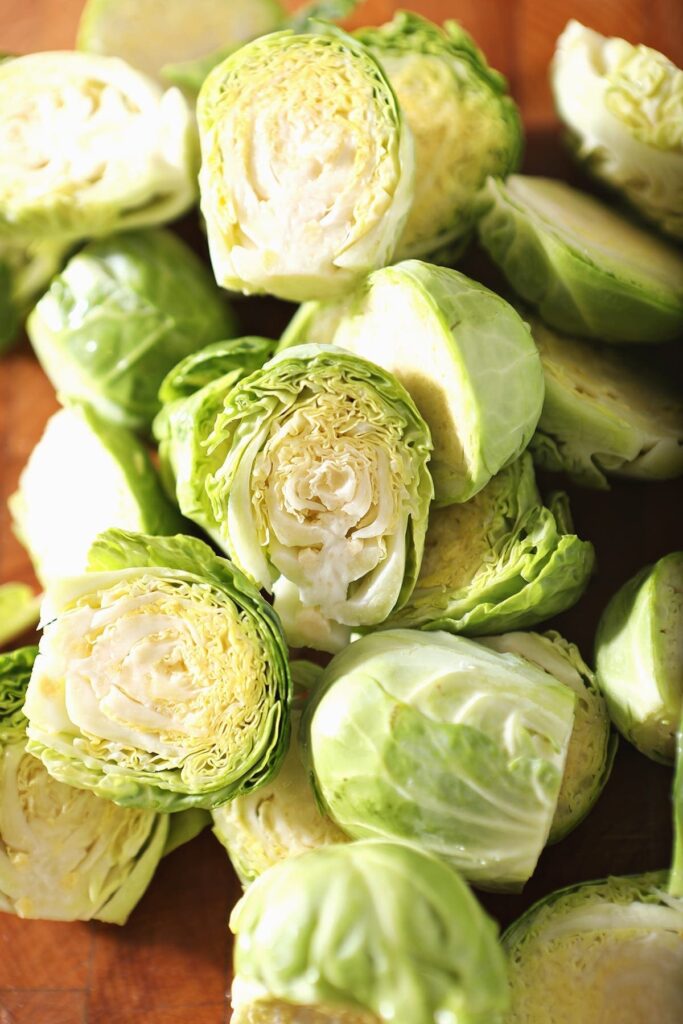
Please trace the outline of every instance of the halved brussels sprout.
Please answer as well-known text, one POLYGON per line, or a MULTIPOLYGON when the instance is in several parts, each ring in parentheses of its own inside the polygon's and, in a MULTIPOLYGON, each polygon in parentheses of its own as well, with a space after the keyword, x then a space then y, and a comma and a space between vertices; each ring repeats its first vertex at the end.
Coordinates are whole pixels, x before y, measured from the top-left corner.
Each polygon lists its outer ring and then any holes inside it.
POLYGON ((284 641, 275 613, 238 570, 197 539, 181 536, 158 538, 111 529, 99 537, 90 551, 90 573, 50 586, 43 610, 44 631, 25 702, 30 752, 39 756, 55 779, 93 791, 120 804, 168 811, 194 807, 213 808, 268 781, 277 771, 288 746, 290 681, 284 641))
POLYGON ((279 0, 194 0, 190 3, 186 0, 87 0, 79 22, 77 45, 80 50, 121 57, 131 65, 158 79, 163 79, 162 69, 166 64, 203 58, 215 51, 218 43, 236 49, 253 38, 280 28, 286 13, 279 0))
POLYGON ((362 45, 337 29, 319 23, 314 34, 275 33, 243 47, 212 71, 201 89, 197 107, 202 155, 200 178, 201 201, 215 276, 221 286, 248 293, 267 292, 296 301, 340 295, 368 273, 391 261, 413 199, 414 160, 413 141, 383 70, 362 45))
POLYGON ((0 238, 0 353, 10 348, 16 340, 21 321, 37 296, 46 288, 50 280, 60 269, 71 244, 49 240, 23 244, 0 238))
POLYGON ((9 582, 0 585, 0 646, 11 643, 32 627, 37 625, 39 618, 41 597, 34 594, 33 590, 29 585, 19 582, 9 582))
POLYGON ((512 1005, 505 1024, 643 1024, 651 1021, 660 1024, 678 1024, 683 1018, 683 902, 666 894, 666 872, 660 872, 584 883, 554 892, 536 904, 504 933, 503 942, 508 955, 512 1005))
POLYGON ((19 489, 8 499, 15 532, 30 554, 37 575, 43 583, 86 571, 88 550, 98 534, 111 527, 156 534, 174 533, 182 529, 182 519, 166 498, 147 451, 129 431, 104 420, 89 406, 75 405, 57 412, 48 420, 43 435, 32 452, 19 478, 19 489))
POLYGON ((171 816, 157 814, 152 811, 121 808, 110 802, 52 779, 40 761, 26 751, 26 720, 21 709, 37 648, 27 647, 0 656, 0 910, 23 917, 62 920, 98 920, 123 924, 145 890, 165 849, 171 816))
POLYGON ((557 112, 569 130, 571 146, 590 172, 618 191, 645 216, 674 237, 683 238, 683 72, 661 53, 643 45, 635 46, 620 38, 607 38, 571 19, 558 40, 551 71, 551 79, 557 112))
POLYGON ((195 152, 192 112, 178 89, 163 91, 155 82, 117 58, 64 51, 31 54, 0 63, 0 237, 34 242, 40 239, 69 240, 104 235, 125 229, 162 223, 174 219, 191 205, 196 197, 195 152))
POLYGON ((581 192, 558 180, 512 174, 505 183, 490 178, 481 195, 481 215, 478 226, 480 240, 518 294, 537 308, 544 321, 561 331, 608 342, 662 342, 683 336, 683 254, 591 196, 581 192))
POLYGON ((315 850, 272 867, 249 888, 232 912, 230 926, 235 935, 235 977, 232 990, 233 1024, 432 1024, 436 1023, 501 1024, 508 1004, 506 969, 493 921, 489 919, 458 875, 438 860, 411 846, 383 841, 367 841, 315 850))
MULTIPOLYGON (((203 57, 166 64, 161 70, 161 76, 164 81, 180 86, 185 92, 194 95, 198 94, 205 79, 213 68, 226 59, 242 45, 244 40, 238 44, 221 34, 223 45, 218 49, 214 49, 203 57)), ((289 29, 297 33, 305 32, 314 27, 313 22, 317 20, 332 22, 341 20, 349 15, 358 4, 359 0, 313 0, 302 5, 294 13, 287 15, 280 5, 279 11, 280 17, 267 31, 274 31, 278 29, 289 29)), ((251 14, 263 2, 268 5, 273 0, 258 0, 258 4, 250 0, 237 0, 248 7, 251 14)), ((254 39, 266 32, 252 32, 250 39, 254 39)))
POLYGON ((255 792, 238 797, 213 811, 214 834, 226 849, 239 878, 245 887, 273 864, 311 849, 348 841, 343 832, 319 809, 300 753, 298 736, 301 716, 307 698, 318 683, 323 668, 308 661, 293 661, 290 666, 293 679, 295 694, 291 712, 292 734, 289 748, 278 774, 268 783, 255 792))
POLYGON ((307 304, 298 311, 281 341, 280 350, 305 341, 335 344, 374 362, 395 374, 410 394, 432 432, 434 452, 430 469, 434 480, 436 500, 440 504, 465 501, 480 490, 498 470, 515 459, 528 445, 541 412, 544 386, 540 361, 528 329, 512 306, 490 290, 454 270, 413 260, 377 271, 354 293, 337 304, 307 304))
POLYGON ((539 349, 545 378, 545 399, 537 430, 530 446, 536 463, 546 469, 566 472, 575 483, 607 490, 609 475, 641 479, 670 479, 683 473, 683 401, 666 380, 646 366, 629 359, 628 354, 557 334, 535 317, 531 319, 532 332, 539 349))
POLYGON ((453 20, 440 27, 414 13, 399 10, 392 21, 378 28, 364 28, 354 33, 379 60, 397 96, 404 115, 414 135, 416 164, 415 197, 398 249, 400 258, 437 254, 449 262, 457 256, 469 238, 475 219, 475 196, 489 175, 504 177, 520 162, 522 131, 517 106, 506 93, 507 84, 503 76, 490 68, 468 34, 453 20))
POLYGON ((574 723, 575 692, 526 659, 493 651, 471 641, 443 633, 427 634, 406 629, 375 633, 355 642, 331 660, 304 714, 303 737, 310 770, 322 806, 346 833, 355 838, 371 836, 411 841, 445 860, 476 885, 491 890, 517 890, 528 880, 547 841, 557 806, 574 723))
POLYGON ((545 507, 536 485, 531 455, 524 453, 518 460, 497 474, 482 491, 463 504, 431 509, 421 569, 414 590, 405 605, 391 616, 386 625, 479 635, 532 626, 574 605, 587 586, 595 561, 593 545, 574 534, 567 497, 559 492, 552 495, 545 507))
POLYGON ((90 243, 69 261, 29 317, 27 331, 43 368, 62 397, 89 402, 106 418, 134 429, 148 429, 159 407, 158 390, 166 374, 184 357, 207 344, 234 334, 234 322, 230 309, 198 257, 176 236, 160 229, 120 235, 90 243))
POLYGON ((253 370, 261 367, 274 353, 276 342, 260 337, 249 336, 215 342, 185 357, 169 372, 162 382, 159 392, 159 399, 164 404, 189 397, 215 381, 237 371, 235 382, 253 370))
POLYGON ((596 685, 594 674, 583 660, 577 647, 553 630, 543 634, 524 632, 515 632, 481 639, 481 643, 502 653, 510 653, 523 658, 549 673, 556 680, 571 688, 576 695, 574 721, 561 788, 549 837, 549 843, 557 842, 575 828, 589 812, 599 797, 610 775, 617 746, 617 736, 611 730, 606 704, 596 685))
POLYGON ((596 675, 598 684, 606 699, 611 718, 619 731, 645 755, 659 762, 672 763, 675 756, 675 739, 683 708, 683 551, 670 554, 640 571, 613 596, 602 614, 596 636, 596 675))
POLYGON ((381 621, 410 595, 420 563, 432 487, 427 465, 431 448, 429 432, 408 394, 393 376, 372 363, 331 346, 308 346, 287 350, 235 386, 219 381, 188 399, 185 416, 180 402, 175 416, 161 416, 157 428, 167 475, 178 479, 177 495, 181 511, 206 529, 256 584, 270 591, 280 575, 297 585, 303 603, 345 625, 371 625, 381 621))

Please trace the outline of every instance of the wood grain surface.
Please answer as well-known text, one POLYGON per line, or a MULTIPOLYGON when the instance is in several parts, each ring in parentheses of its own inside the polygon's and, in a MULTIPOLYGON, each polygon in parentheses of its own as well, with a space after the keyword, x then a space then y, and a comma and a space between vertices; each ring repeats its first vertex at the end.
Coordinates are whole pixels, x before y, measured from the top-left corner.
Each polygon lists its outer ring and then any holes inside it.
MULTIPOLYGON (((207 833, 163 861, 151 886, 124 929, 98 924, 28 922, 0 914, 0 1024, 223 1024, 229 1017, 228 999, 230 948, 227 919, 240 888, 220 845, 207 833)), ((547 79, 547 66, 557 36, 570 16, 601 30, 655 46, 683 66, 683 2, 677 0, 419 0, 403 5, 383 0, 369 0, 351 24, 378 23, 389 18, 398 6, 410 6, 437 21, 454 16, 472 32, 493 65, 507 75, 528 129, 526 170, 578 177, 560 146, 547 79)), ((612 778, 593 814, 567 839, 544 853, 537 872, 522 896, 481 897, 504 927, 534 900, 559 886, 605 874, 647 870, 667 865, 670 851, 670 772, 642 757, 622 742, 612 778)), ((578 533, 594 541, 600 571, 579 605, 553 622, 590 657, 596 621, 610 594, 639 567, 680 545, 681 488, 676 484, 646 486, 623 483, 604 494, 569 488, 578 533)), ((25 343, 0 361, 0 579, 35 581, 26 555, 12 535, 5 503, 48 416, 57 408, 55 394, 25 343)), ((71 47, 82 0, 0 0, 0 53, 71 47)), ((239 306, 245 332, 275 334, 288 318, 284 304, 249 303, 239 306)), ((476 255, 469 269, 491 281, 491 269, 476 255)), ((658 352, 679 373, 681 362, 670 345, 658 352)))

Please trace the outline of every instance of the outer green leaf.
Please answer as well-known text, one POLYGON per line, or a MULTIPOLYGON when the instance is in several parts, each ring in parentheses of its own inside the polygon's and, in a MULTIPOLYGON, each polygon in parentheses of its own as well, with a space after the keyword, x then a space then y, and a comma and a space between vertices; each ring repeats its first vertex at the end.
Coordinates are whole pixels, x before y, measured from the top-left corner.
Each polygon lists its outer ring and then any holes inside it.
POLYGON ((52 277, 60 270, 71 244, 51 240, 34 242, 19 243, 6 239, 0 239, 0 353, 10 348, 17 339, 21 319, 25 316, 33 301, 45 288, 52 277))
POLYGON ((177 88, 164 92, 157 84, 119 59, 68 51, 31 54, 0 63, 0 237, 33 244, 43 239, 64 242, 170 221, 192 205, 196 194, 196 161, 194 125, 190 108, 177 88))
POLYGON ((28 647, 0 656, 0 909, 21 917, 66 920, 88 920, 92 918, 123 924, 144 892, 160 859, 168 830, 169 817, 144 810, 127 810, 52 779, 40 762, 25 751, 25 719, 22 708, 37 648, 28 647))
POLYGON ((216 342, 186 356, 164 378, 159 391, 159 399, 164 404, 188 397, 219 378, 236 370, 244 370, 243 376, 255 369, 260 368, 273 354, 276 343, 265 338, 249 336, 216 342))
POLYGON ((649 758, 671 764, 675 756, 675 738, 683 707, 683 551, 670 554, 642 570, 617 591, 605 609, 599 623, 596 638, 596 679, 606 699, 612 721, 623 735, 649 758))
POLYGON ((485 488, 467 502, 442 509, 432 508, 421 569, 414 591, 404 607, 392 615, 385 625, 416 627, 427 630, 442 630, 476 636, 532 626, 573 605, 583 593, 594 566, 594 547, 574 534, 565 494, 552 495, 547 508, 543 505, 535 481, 531 457, 526 454, 495 476, 485 488))
POLYGON ((270 590, 281 575, 298 587, 303 603, 337 622, 348 625, 377 623, 406 600, 414 584, 420 562, 432 485, 427 466, 431 446, 429 432, 406 391, 392 375, 363 359, 329 346, 303 346, 285 352, 236 385, 230 374, 174 407, 158 426, 162 457, 177 481, 177 499, 184 514, 202 525, 258 585, 270 590))
POLYGON ((412 12, 398 11, 392 21, 379 28, 366 28, 354 33, 379 60, 387 74, 415 138, 416 156, 415 198, 399 247, 400 257, 418 257, 440 252, 445 259, 452 258, 469 238, 476 217, 475 196, 489 175, 504 177, 520 163, 522 130, 517 107, 506 93, 507 84, 503 76, 489 68, 483 55, 457 22, 447 21, 441 28, 412 12))
POLYGON ((527 911, 504 935, 503 942, 509 957, 512 1006, 505 1024, 596 1024, 656 1021, 660 1024, 678 1024, 683 1014, 683 902, 666 895, 666 872, 612 878, 580 884, 551 894, 527 911))
POLYGON ((189 537, 154 537, 109 529, 91 547, 90 572, 49 587, 43 611, 44 633, 26 701, 30 752, 39 756, 54 777, 125 805, 169 811, 195 807, 211 808, 268 781, 277 771, 288 745, 290 681, 284 642, 276 615, 241 573, 200 541, 189 537))
POLYGON ((515 632, 480 640, 487 646, 502 653, 512 653, 529 661, 550 674, 553 678, 572 689, 576 696, 574 721, 561 788, 548 842, 557 842, 576 827, 590 811, 600 795, 610 775, 617 746, 617 738, 610 728, 610 721, 605 701, 597 688, 593 673, 583 660, 577 647, 564 639, 554 630, 544 634, 515 632))
POLYGON ((561 182, 546 178, 513 175, 504 183, 490 178, 481 196, 482 214, 478 226, 480 240, 518 294, 535 307, 546 322, 562 332, 609 342, 662 342, 683 336, 683 256, 673 247, 649 234, 599 201, 561 182))
POLYGON ((612 475, 646 480, 675 478, 683 473, 683 402, 667 381, 645 366, 612 349, 594 347, 577 339, 556 334, 537 318, 532 318, 532 331, 540 353, 545 379, 545 396, 542 414, 531 447, 536 463, 546 469, 566 472, 577 484, 604 489, 608 487, 608 477, 612 475))
POLYGON ((430 1024, 436 1021, 476 1024, 501 1024, 507 1004, 505 965, 496 940, 496 929, 455 872, 415 848, 394 843, 371 841, 317 850, 274 867, 253 884, 232 913, 231 927, 235 934, 235 977, 232 994, 235 1024, 430 1024))
POLYGON ((531 875, 549 834, 557 804, 574 718, 575 693, 523 658, 496 653, 463 638, 405 630, 377 632, 352 644, 332 660, 304 715, 304 732, 307 756, 321 804, 346 833, 355 838, 372 836, 411 841, 443 858, 471 881, 484 889, 519 890, 531 875))
POLYGON ((182 520, 165 496, 147 451, 127 429, 104 421, 93 409, 85 405, 75 405, 53 414, 19 479, 19 489, 9 500, 15 531, 30 554, 37 574, 43 583, 85 571, 89 547, 99 533, 112 526, 156 534, 172 533, 182 529, 182 520))
POLYGON ((552 67, 551 78, 557 111, 569 130, 569 141, 579 159, 591 173, 619 192, 645 216, 674 237, 683 238, 683 72, 662 54, 643 45, 634 46, 622 39, 605 37, 571 19, 558 40, 552 67))
POLYGON ((528 329, 515 310, 502 298, 456 271, 413 260, 375 272, 356 292, 338 304, 306 304, 295 316, 280 344, 280 349, 306 341, 336 344, 384 367, 396 375, 414 400, 431 431, 435 447, 431 467, 438 504, 464 501, 476 494, 501 468, 515 459, 527 446, 540 415, 543 397, 543 377, 539 358, 528 329))
POLYGON ((89 402, 106 418, 134 429, 148 429, 159 407, 158 390, 165 376, 181 359, 206 345, 233 333, 234 324, 231 312, 200 260, 178 237, 160 230, 121 235, 91 243, 69 261, 29 317, 27 331, 41 363, 61 397, 89 402))
POLYGON ((0 585, 0 647, 12 642, 38 623, 41 597, 36 595, 28 584, 10 582, 0 585))
POLYGON ((391 261, 413 199, 414 157, 412 136, 403 121, 395 96, 380 66, 363 46, 341 31, 319 22, 315 34, 273 33, 240 49, 212 71, 202 87, 197 108, 202 156, 200 188, 213 268, 219 285, 247 293, 268 292, 294 301, 337 296, 350 289, 368 272, 391 261))
POLYGON ((87 0, 79 23, 77 45, 80 50, 121 57, 134 67, 157 79, 166 79, 164 65, 205 58, 215 50, 217 39, 225 46, 236 48, 253 38, 281 27, 285 14, 279 0, 193 0, 190 4, 185 0, 87 0))

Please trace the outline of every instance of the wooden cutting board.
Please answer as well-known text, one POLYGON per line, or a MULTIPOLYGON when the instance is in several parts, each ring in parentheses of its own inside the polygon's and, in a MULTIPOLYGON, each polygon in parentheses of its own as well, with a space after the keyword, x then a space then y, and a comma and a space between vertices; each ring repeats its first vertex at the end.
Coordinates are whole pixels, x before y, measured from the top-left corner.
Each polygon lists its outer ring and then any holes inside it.
MULTIPOLYGON (((240 889, 221 846, 207 833, 163 862, 150 888, 124 929, 97 924, 30 922, 0 914, 0 1024, 223 1024, 228 1018, 230 947, 227 918, 240 889)), ((369 0, 351 24, 376 23, 389 19, 398 6, 410 6, 434 20, 456 17, 471 31, 493 65, 506 74, 527 126, 526 171, 577 177, 560 146, 547 78, 547 67, 557 36, 570 16, 608 34, 622 35, 660 49, 683 67, 683 4, 676 0, 414 0, 403 5, 385 0, 369 0)), ((670 771, 648 761, 622 742, 611 781, 592 815, 569 838, 544 853, 537 872, 522 896, 481 897, 504 927, 534 900, 560 886, 608 874, 640 871, 666 866, 670 852, 670 771)), ((623 483, 604 494, 568 488, 578 533, 596 544, 599 572, 581 603, 553 623, 590 658, 596 621, 610 594, 641 566, 682 545, 679 521, 683 495, 678 484, 643 485, 623 483)), ((32 448, 57 404, 52 389, 25 343, 0 362, 0 579, 34 581, 29 561, 11 533, 5 503, 32 448)), ((71 47, 82 0, 0 0, 0 53, 71 47)), ((286 309, 279 304, 246 303, 241 311, 245 329, 273 335, 286 321, 286 309)), ((681 359, 670 345, 659 352, 680 375, 681 359)))

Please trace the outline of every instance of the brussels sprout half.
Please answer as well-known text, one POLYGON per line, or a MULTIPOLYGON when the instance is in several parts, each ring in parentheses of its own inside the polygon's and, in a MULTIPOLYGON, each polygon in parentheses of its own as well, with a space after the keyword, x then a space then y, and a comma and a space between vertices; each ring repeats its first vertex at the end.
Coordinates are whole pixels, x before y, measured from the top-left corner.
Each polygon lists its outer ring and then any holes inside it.
POLYGON ((294 660, 290 665, 295 693, 291 714, 292 732, 289 749, 278 773, 273 779, 254 793, 243 795, 212 811, 215 835, 225 848, 242 883, 245 887, 268 868, 280 861, 318 847, 348 841, 346 836, 318 807, 299 749, 299 729, 302 712, 307 698, 317 685, 323 669, 311 662, 294 660))
POLYGON ((574 721, 561 787, 548 842, 552 843, 561 839, 576 827, 590 811, 600 795, 610 775, 618 742, 616 734, 611 732, 606 704, 596 685, 593 673, 583 660, 577 647, 568 642, 555 631, 544 633, 516 632, 481 639, 481 643, 502 653, 510 653, 526 659, 547 672, 556 680, 571 688, 576 695, 574 721))
POLYGON ((463 504, 431 509, 422 562, 416 585, 408 601, 385 622, 385 627, 418 627, 424 630, 442 630, 476 636, 532 626, 572 606, 584 592, 595 564, 593 544, 574 535, 567 498, 562 492, 551 495, 548 506, 544 506, 535 481, 532 458, 525 452, 518 460, 497 474, 482 491, 463 504))
POLYGON ((284 640, 274 612, 238 570, 197 539, 180 536, 161 538, 109 529, 91 547, 88 573, 50 586, 43 610, 44 631, 25 702, 30 752, 39 756, 55 779, 93 791, 123 805, 169 811, 195 807, 213 808, 264 783, 277 772, 288 746, 290 681, 284 640))
POLYGON ((496 929, 457 874, 438 860, 410 846, 382 841, 367 841, 315 850, 274 866, 251 886, 232 912, 230 926, 235 935, 235 977, 232 990, 233 1024, 432 1024, 436 1021, 501 1024, 508 1004, 505 963, 496 936, 496 929))
POLYGON ((41 597, 35 595, 32 588, 28 585, 20 582, 9 582, 0 585, 0 646, 4 646, 12 642, 38 623, 41 597))
POLYGON ((490 178, 481 195, 481 216, 477 224, 480 240, 518 294, 534 306, 548 324, 566 333, 611 342, 661 342, 683 337, 683 255, 674 247, 647 232, 596 199, 561 182, 547 178, 512 175, 504 183, 490 178))
POLYGON ((20 476, 18 491, 8 499, 15 532, 30 554, 37 575, 43 583, 86 571, 89 548, 99 533, 111 527, 156 534, 174 533, 182 529, 182 519, 166 498, 147 451, 129 431, 104 420, 89 406, 75 405, 57 412, 50 419, 20 476))
POLYGON ((103 417, 137 430, 148 430, 160 405, 157 392, 166 374, 185 356, 234 333, 234 321, 229 307, 211 279, 210 272, 179 238, 161 229, 120 235, 90 243, 67 263, 29 317, 27 331, 43 368, 62 397, 90 402, 103 417))
POLYGON ((443 633, 426 634, 406 629, 375 633, 355 642, 331 660, 304 714, 303 737, 308 762, 322 808, 352 838, 379 837, 413 842, 448 862, 474 884, 487 890, 518 890, 529 879, 547 840, 557 807, 574 722, 575 692, 525 658, 495 652, 471 641, 443 633))
POLYGON ((117 58, 63 51, 31 54, 0 63, 0 237, 33 243, 43 239, 67 241, 109 234, 116 231, 162 223, 174 219, 192 204, 196 195, 196 158, 192 112, 177 88, 164 92, 155 82, 117 58))
POLYGON ((165 849, 171 817, 148 810, 127 809, 52 779, 40 761, 26 751, 26 720, 21 710, 37 648, 27 647, 0 656, 0 910, 22 917, 61 920, 98 920, 123 924, 144 892, 165 849))
POLYGON ((414 135, 416 164, 415 197, 398 249, 399 258, 438 254, 441 260, 450 261, 458 255, 469 238, 475 219, 475 196, 489 175, 504 177, 518 165, 521 152, 522 130, 517 106, 506 93, 507 84, 503 76, 492 70, 467 33, 454 21, 446 21, 442 28, 411 12, 398 11, 392 21, 378 28, 364 28, 355 33, 382 65, 397 96, 404 115, 414 135))
POLYGON ((529 332, 518 313, 501 297, 456 271, 413 260, 377 271, 352 295, 335 304, 306 304, 295 316, 280 343, 280 351, 303 341, 333 343, 392 371, 409 392, 433 434, 434 452, 430 468, 439 505, 465 501, 480 490, 499 469, 514 460, 527 446, 540 415, 543 397, 543 376, 539 357, 529 332))
POLYGON ((270 590, 281 575, 297 586, 303 604, 344 625, 371 625, 381 621, 408 598, 418 572, 433 486, 427 467, 431 446, 429 431, 407 393, 393 376, 374 364, 331 346, 310 346, 287 350, 233 387, 232 379, 221 379, 174 407, 168 419, 163 413, 157 430, 167 478, 175 476, 180 510, 200 525, 260 587, 270 590))
POLYGON ((215 276, 221 286, 248 293, 268 292, 295 302, 343 294, 369 272, 391 261, 413 199, 414 160, 413 141, 390 86, 379 64, 358 41, 320 22, 314 34, 275 33, 244 46, 212 71, 201 89, 197 108, 202 156, 200 176, 201 201, 215 276))
POLYGON ((557 112, 569 130, 569 142, 577 157, 591 173, 619 192, 648 219, 676 238, 683 238, 683 72, 662 54, 644 45, 635 46, 619 38, 607 38, 571 19, 558 40, 551 70, 551 79, 557 112))
POLYGON ((646 756, 664 763, 672 763, 675 756, 675 738, 683 709, 683 551, 670 554, 642 570, 625 584, 612 598, 602 614, 596 636, 596 675, 598 684, 606 699, 610 715, 618 730, 646 756))
POLYGON ((683 902, 666 894, 667 874, 663 872, 584 883, 557 891, 535 905, 504 933, 503 942, 510 961, 511 1008, 505 1024, 643 1024, 646 1020, 664 1024, 679 1024, 683 1017, 683 902))
POLYGON ((558 335, 534 316, 531 320, 532 333, 539 349, 545 380, 545 395, 542 415, 530 446, 536 463, 546 469, 565 472, 579 485, 607 489, 609 476, 656 480, 674 478, 683 473, 683 401, 664 378, 617 350, 593 346, 582 340, 558 335))
POLYGON ((161 71, 168 64, 205 58, 216 50, 217 43, 236 49, 249 40, 282 27, 285 11, 279 0, 194 0, 190 3, 186 0, 87 0, 82 12, 78 28, 77 45, 80 50, 121 57, 134 67, 157 79, 167 78, 161 71))

